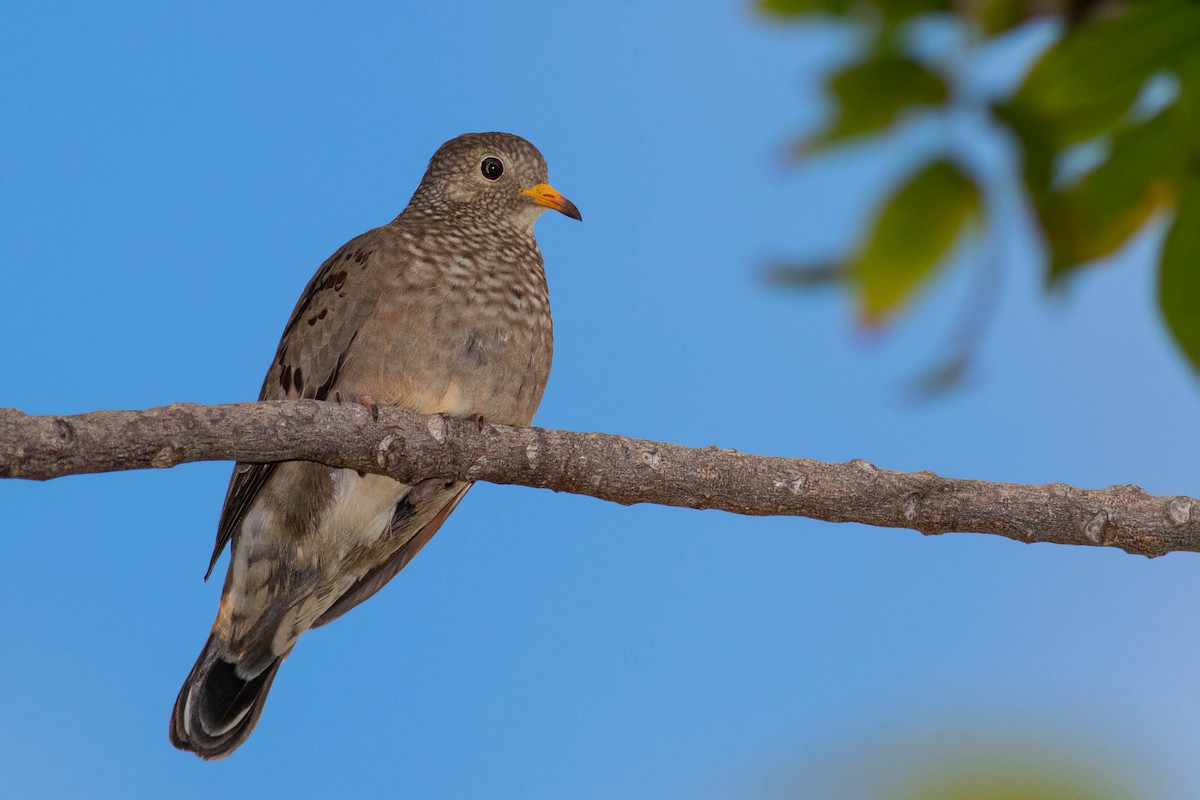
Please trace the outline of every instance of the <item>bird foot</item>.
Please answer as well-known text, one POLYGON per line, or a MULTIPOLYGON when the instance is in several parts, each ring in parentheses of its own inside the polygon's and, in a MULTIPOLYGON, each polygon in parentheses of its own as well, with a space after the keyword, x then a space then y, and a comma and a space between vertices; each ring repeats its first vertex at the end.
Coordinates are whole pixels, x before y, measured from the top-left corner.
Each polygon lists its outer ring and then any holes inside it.
POLYGON ((477 426, 477 430, 481 432, 487 423, 487 421, 482 413, 475 413, 470 415, 467 419, 474 422, 477 426))
POLYGON ((368 393, 357 394, 345 393, 338 391, 334 391, 334 399, 338 404, 353 403, 360 405, 367 410, 375 421, 379 421, 379 405, 373 396, 368 393))

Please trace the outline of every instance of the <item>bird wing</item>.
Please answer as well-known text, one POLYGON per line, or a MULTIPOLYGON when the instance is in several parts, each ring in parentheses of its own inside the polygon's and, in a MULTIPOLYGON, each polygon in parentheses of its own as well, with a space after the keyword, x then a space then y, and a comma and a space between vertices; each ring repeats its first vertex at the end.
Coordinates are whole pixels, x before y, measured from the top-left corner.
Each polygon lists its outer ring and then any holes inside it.
MULTIPOLYGON (((379 243, 381 229, 374 229, 350 241, 323 263, 309 283, 294 309, 283 332, 275 357, 266 375, 259 397, 260 401, 301 398, 323 400, 329 396, 352 350, 360 328, 378 298, 368 279, 372 255, 379 243)), ((277 463, 238 462, 234 467, 218 526, 216 541, 205 578, 210 576, 217 560, 277 467, 277 463)))

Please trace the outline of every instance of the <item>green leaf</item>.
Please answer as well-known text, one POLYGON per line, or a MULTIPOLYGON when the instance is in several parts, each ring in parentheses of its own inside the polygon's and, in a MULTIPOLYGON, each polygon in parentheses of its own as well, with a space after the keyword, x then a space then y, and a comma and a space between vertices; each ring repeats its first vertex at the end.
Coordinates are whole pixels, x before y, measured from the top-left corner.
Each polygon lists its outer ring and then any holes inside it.
MULTIPOLYGON (((1175 66, 1176 74, 1180 82, 1180 90, 1177 102, 1186 118, 1186 124, 1194 130, 1200 130, 1200 47, 1181 55, 1176 61, 1175 66)), ((1194 137, 1193 158, 1200 152, 1200 137, 1194 137)))
POLYGON ((998 34, 1017 26, 1030 17, 1026 0, 984 0, 973 4, 975 14, 984 33, 990 36, 998 34))
POLYGON ((802 149, 807 152, 850 138, 874 132, 887 127, 911 107, 936 105, 945 102, 949 91, 943 79, 915 61, 901 56, 881 56, 850 66, 830 79, 830 89, 837 102, 836 118, 828 128, 803 144, 802 149))
POLYGON ((845 14, 853 10, 867 12, 873 12, 893 21, 905 19, 924 13, 946 11, 950 10, 953 0, 887 0, 872 2, 855 2, 851 0, 759 0, 758 6, 761 11, 776 16, 797 16, 815 13, 845 14))
POLYGON ((1019 106, 1009 104, 995 107, 994 112, 998 121, 1006 123, 1017 141, 1026 191, 1035 208, 1041 207, 1052 185, 1056 156, 1056 148, 1045 125, 1035 116, 1019 106))
POLYGON ((1182 195, 1174 220, 1163 247, 1159 277, 1159 301, 1167 326, 1194 368, 1200 369, 1200 178, 1193 178, 1182 195))
MULTIPOLYGON (((1061 41, 1043 55, 1012 99, 993 108, 996 118, 1009 126, 1019 145, 1026 189, 1039 215, 1045 217, 1057 158, 1065 147, 1111 132, 1123 122, 1148 77, 1169 65, 1158 38, 1165 26, 1172 32, 1164 42, 1200 42, 1200 10, 1188 6, 1185 0, 1149 0, 1121 14, 1070 29, 1061 41)), ((1192 51, 1186 48, 1175 55, 1192 51)))
POLYGON ((1177 103, 1151 119, 1118 131, 1108 160, 1067 190, 1051 192, 1039 210, 1041 222, 1051 250, 1051 284, 1072 269, 1116 250, 1136 232, 1157 209, 1172 202, 1176 192, 1176 183, 1189 149, 1194 145, 1195 132, 1188 126, 1180 107, 1177 103))
MULTIPOLYGON (((1060 225, 1059 214, 1068 216, 1067 224, 1094 230, 1098 226, 1087 222, 1088 211, 1069 208, 1079 203, 1098 206, 1097 219, 1118 217, 1122 224, 1108 230, 1091 244, 1072 245, 1079 235, 1047 229, 1050 240, 1060 240, 1055 276, 1071 265, 1112 251, 1132 233, 1157 206, 1151 202, 1137 213, 1110 215, 1102 207, 1107 205, 1136 206, 1135 200, 1121 195, 1093 200, 1086 197, 1092 183, 1104 185, 1126 182, 1104 170, 1079 189, 1080 198, 1062 198, 1051 194, 1056 164, 1063 148, 1116 131, 1116 148, 1143 149, 1136 141, 1122 142, 1130 133, 1130 128, 1120 129, 1147 78, 1167 68, 1179 73, 1186 98, 1189 85, 1200 85, 1200 5, 1181 0, 1149 0, 1131 5, 1123 15, 1085 24, 1071 31, 1040 60, 1012 100, 993 108, 997 119, 1009 127, 1019 146, 1026 189, 1038 214, 1047 225, 1060 225)), ((1178 152, 1193 146, 1177 135, 1160 142, 1178 152)), ((1137 175, 1128 175, 1129 183, 1137 184, 1137 175)), ((1145 193, 1138 190, 1138 200, 1145 200, 1145 193)))
POLYGON ((951 6, 950 0, 885 0, 878 4, 885 18, 892 22, 908 19, 912 17, 927 13, 949 11, 951 6))
POLYGON ((1092 104, 1073 108, 1057 113, 1034 112, 1031 116, 1036 118, 1045 138, 1056 148, 1062 148, 1085 141, 1110 132, 1119 125, 1129 112, 1141 89, 1141 84, 1128 83, 1118 89, 1099 98, 1092 104))
POLYGON ((859 289, 861 314, 866 322, 874 324, 895 313, 934 272, 967 222, 979 214, 980 193, 973 181, 951 162, 939 160, 927 165, 907 181, 887 202, 875 220, 865 245, 851 265, 851 274, 859 289))
POLYGON ((845 13, 851 5, 851 0, 759 0, 759 9, 765 13, 777 16, 795 16, 823 12, 838 14, 845 13))
POLYGON ((1074 142, 1097 135, 1117 124, 1129 108, 1146 79, 1169 66, 1172 57, 1200 46, 1200 5, 1190 0, 1145 0, 1127 4, 1123 13, 1105 16, 1071 29, 1037 62, 1011 102, 1054 126, 1059 145, 1074 142))

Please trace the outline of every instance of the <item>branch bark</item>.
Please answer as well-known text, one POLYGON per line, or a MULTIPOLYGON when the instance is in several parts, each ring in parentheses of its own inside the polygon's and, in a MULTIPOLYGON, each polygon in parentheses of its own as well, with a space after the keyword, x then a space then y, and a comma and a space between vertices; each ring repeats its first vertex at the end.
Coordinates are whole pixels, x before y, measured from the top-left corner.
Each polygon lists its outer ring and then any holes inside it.
POLYGON ((361 406, 303 400, 206 406, 179 404, 140 411, 100 411, 71 416, 31 416, 14 409, 0 409, 0 477, 42 480, 73 474, 168 467, 187 462, 212 460, 269 461, 306 460, 387 475, 406 481, 432 477, 522 485, 580 494, 627 505, 642 502, 751 515, 794 515, 829 521, 914 529, 929 535, 955 531, 995 534, 1019 541, 1114 547, 1151 557, 1174 551, 1200 551, 1200 514, 1192 497, 1156 497, 1131 484, 1090 491, 1061 484, 1029 485, 943 478, 931 472, 905 473, 882 469, 858 459, 843 463, 752 455, 713 446, 703 449, 604 434, 478 424, 474 421, 381 408, 377 419, 361 406))

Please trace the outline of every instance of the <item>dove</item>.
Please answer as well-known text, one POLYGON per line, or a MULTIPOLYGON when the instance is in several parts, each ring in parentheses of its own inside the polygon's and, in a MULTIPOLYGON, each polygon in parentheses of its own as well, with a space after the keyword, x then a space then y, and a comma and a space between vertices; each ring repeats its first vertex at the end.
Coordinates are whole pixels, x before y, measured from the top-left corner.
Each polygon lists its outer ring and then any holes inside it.
MULTIPOLYGON (((462 134, 439 147, 407 206, 393 221, 350 240, 321 265, 301 296, 286 325, 262 387, 260 401, 306 398, 391 407, 517 426, 529 426, 541 400, 552 362, 553 336, 548 290, 533 223, 549 208, 581 220, 578 209, 548 184, 546 160, 530 142, 509 133, 462 134)), ((216 618, 207 641, 179 693, 170 721, 171 744, 208 760, 226 757, 245 741, 257 723, 278 670, 305 631, 329 623, 376 593, 410 562, 458 505, 472 483, 431 478, 406 484, 388 477, 302 461, 236 464, 227 490, 208 575, 228 543, 231 555, 216 618)))

